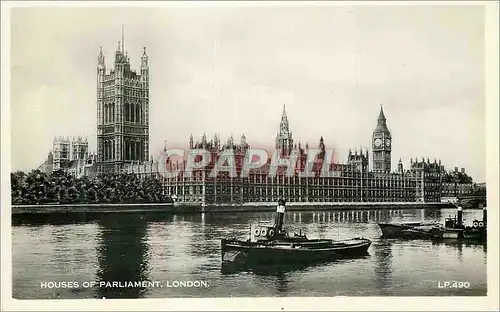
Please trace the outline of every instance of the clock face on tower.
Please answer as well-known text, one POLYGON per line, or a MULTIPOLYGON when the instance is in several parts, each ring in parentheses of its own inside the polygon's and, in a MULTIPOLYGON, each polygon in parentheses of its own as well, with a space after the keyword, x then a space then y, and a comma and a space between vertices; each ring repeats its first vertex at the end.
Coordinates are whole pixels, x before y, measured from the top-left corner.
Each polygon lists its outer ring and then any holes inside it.
POLYGON ((376 147, 380 147, 382 144, 382 140, 379 138, 378 138, 374 140, 374 146, 376 147))
POLYGON ((389 147, 391 146, 391 140, 390 139, 386 139, 386 146, 389 147))

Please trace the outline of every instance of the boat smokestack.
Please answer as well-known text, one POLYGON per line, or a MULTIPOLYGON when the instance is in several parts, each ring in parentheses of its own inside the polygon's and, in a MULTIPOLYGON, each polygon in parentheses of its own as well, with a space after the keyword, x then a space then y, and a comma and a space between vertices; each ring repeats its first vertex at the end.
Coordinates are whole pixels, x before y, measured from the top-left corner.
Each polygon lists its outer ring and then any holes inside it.
POLYGON ((458 206, 457 221, 458 225, 462 225, 463 221, 463 214, 462 207, 460 206, 458 206))
POLYGON ((282 231, 283 222, 284 218, 285 210, 285 201, 283 200, 279 200, 277 209, 276 224, 276 232, 279 233, 282 231))
POLYGON ((487 207, 485 206, 483 206, 483 222, 485 226, 487 222, 487 207))

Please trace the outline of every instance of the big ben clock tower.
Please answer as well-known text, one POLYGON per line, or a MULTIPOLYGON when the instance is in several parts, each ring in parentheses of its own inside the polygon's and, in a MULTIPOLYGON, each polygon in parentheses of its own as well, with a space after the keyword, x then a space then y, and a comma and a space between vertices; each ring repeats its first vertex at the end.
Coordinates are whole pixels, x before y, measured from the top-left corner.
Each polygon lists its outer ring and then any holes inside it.
POLYGON ((391 169, 391 149, 392 143, 391 138, 391 134, 388 128, 387 129, 386 119, 384 115, 383 108, 381 107, 376 129, 374 131, 372 136, 373 158, 373 171, 381 173, 390 173, 391 169))

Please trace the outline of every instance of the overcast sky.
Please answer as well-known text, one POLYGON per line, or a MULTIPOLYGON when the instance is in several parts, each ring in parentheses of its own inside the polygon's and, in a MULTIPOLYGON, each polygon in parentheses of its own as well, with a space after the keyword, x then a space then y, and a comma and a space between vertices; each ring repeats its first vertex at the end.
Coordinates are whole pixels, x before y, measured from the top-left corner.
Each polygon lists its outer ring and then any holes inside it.
POLYGON ((155 158, 167 140, 169 147, 186 147, 191 132, 197 140, 204 131, 209 139, 218 131, 224 141, 233 132, 236 141, 244 132, 250 145, 256 147, 273 147, 283 106, 285 103, 295 140, 315 147, 323 134, 327 147, 337 148, 344 159, 349 148, 371 147, 371 138, 382 103, 393 138, 392 162, 394 170, 400 157, 407 167, 411 157, 441 158, 446 168, 463 167, 478 181, 485 180, 484 13, 481 6, 397 6, 209 7, 177 5, 169 8, 17 8, 12 12, 11 81, 12 169, 32 169, 40 165, 51 148, 53 136, 88 136, 91 150, 96 150, 96 64, 100 45, 106 56, 106 65, 111 69, 114 52, 121 35, 121 25, 125 24, 125 45, 134 69, 138 69, 144 45, 150 58, 150 152, 155 158))

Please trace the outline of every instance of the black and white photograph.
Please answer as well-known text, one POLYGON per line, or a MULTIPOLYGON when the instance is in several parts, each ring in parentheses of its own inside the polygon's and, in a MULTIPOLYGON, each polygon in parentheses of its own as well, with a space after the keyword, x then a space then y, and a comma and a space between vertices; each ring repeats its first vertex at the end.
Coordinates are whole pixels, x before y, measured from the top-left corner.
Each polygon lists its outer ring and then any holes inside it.
MULTIPOLYGON (((227 300, 233 310, 273 308, 285 311, 300 308, 289 300, 301 300, 301 310, 350 309, 334 300, 347 300, 357 308, 386 310, 394 305, 375 304, 378 299, 408 298, 398 309, 426 309, 417 299, 430 299, 429 309, 498 309, 498 97, 498 63, 498 37, 489 35, 490 23, 498 24, 498 2, 448 2, 437 5, 430 2, 201 2, 83 2, 2 3, 2 294, 11 309, 38 309, 48 303, 64 310, 67 301, 85 311, 87 301, 105 310, 114 307, 143 309, 143 299, 179 299, 184 310, 193 299, 227 300), (321 308, 314 300, 333 300, 321 308), (264 299, 280 300, 271 308, 264 299)), ((216 300, 192 309, 217 309, 216 300)))

